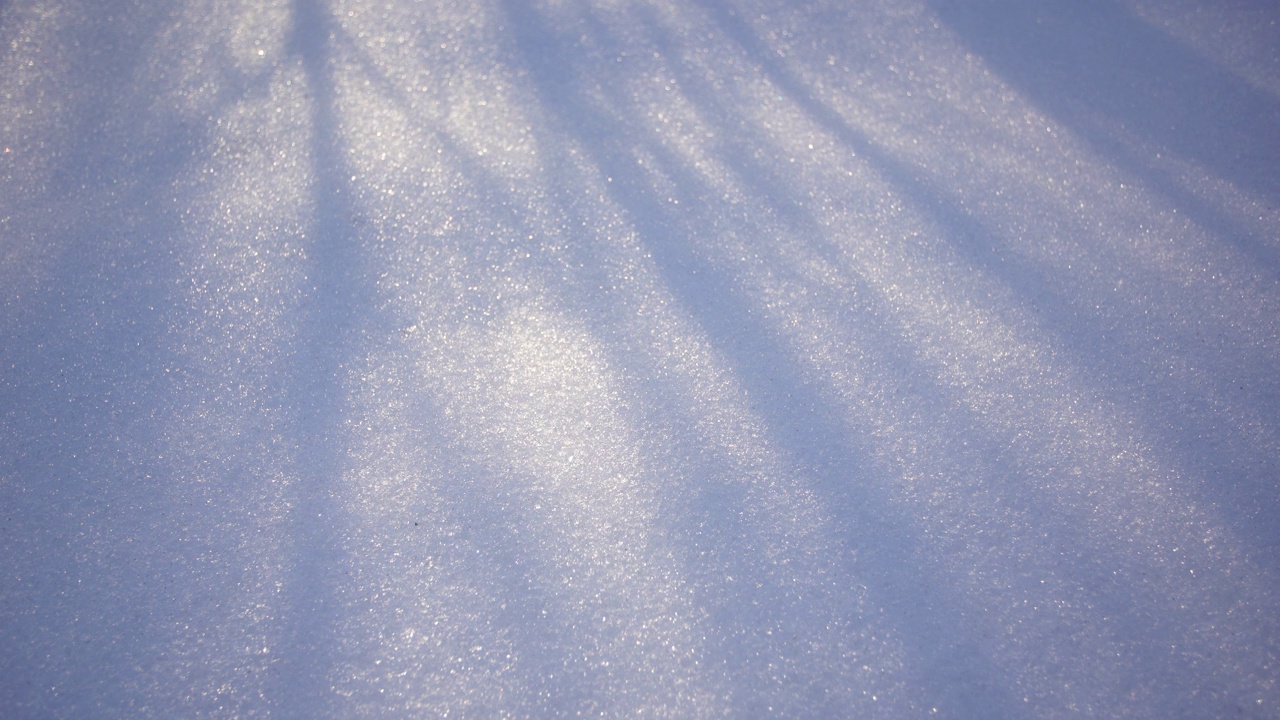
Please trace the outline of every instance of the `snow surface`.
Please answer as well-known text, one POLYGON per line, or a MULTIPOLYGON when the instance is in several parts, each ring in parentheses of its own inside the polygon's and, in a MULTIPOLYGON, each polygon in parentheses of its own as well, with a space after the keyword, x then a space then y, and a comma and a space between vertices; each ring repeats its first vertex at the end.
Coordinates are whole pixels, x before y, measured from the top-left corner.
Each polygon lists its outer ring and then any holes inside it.
POLYGON ((0 718, 279 717, 1278 717, 1280 707, 1280 11, 1273 1, 1099 0, 635 1, 8 0, 0 14, 0 718))

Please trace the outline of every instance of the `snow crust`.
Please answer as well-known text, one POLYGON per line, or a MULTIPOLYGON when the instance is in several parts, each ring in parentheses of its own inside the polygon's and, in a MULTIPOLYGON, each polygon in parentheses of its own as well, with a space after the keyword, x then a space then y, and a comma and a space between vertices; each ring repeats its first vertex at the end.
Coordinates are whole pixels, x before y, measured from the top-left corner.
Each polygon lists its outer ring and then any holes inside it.
POLYGON ((0 5, 0 717, 365 717, 1276 717, 1280 704, 1280 13, 1272 3, 932 1, 337 0, 20 0, 0 5))

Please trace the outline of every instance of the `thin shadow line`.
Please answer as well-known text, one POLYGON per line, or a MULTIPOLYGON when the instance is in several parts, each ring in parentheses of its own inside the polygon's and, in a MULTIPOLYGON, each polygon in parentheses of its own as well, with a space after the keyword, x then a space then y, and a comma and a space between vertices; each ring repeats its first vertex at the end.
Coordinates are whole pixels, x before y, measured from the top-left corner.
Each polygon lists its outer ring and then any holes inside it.
POLYGON ((292 412, 292 432, 298 446, 296 486, 292 489, 293 507, 292 566, 288 569, 282 613, 288 650, 277 676, 276 702, 296 717, 325 717, 334 709, 330 674, 338 659, 344 607, 335 593, 345 582, 341 541, 347 520, 340 502, 346 462, 343 416, 346 410, 346 371, 361 349, 358 325, 370 315, 371 293, 363 271, 366 261, 360 250, 360 215, 351 199, 348 179, 354 175, 346 160, 337 103, 334 51, 341 39, 324 0, 294 0, 291 6, 292 24, 285 44, 286 53, 300 61, 310 96, 311 136, 307 151, 313 175, 311 190, 312 218, 304 245, 309 263, 311 288, 300 309, 298 351, 284 401, 292 412))

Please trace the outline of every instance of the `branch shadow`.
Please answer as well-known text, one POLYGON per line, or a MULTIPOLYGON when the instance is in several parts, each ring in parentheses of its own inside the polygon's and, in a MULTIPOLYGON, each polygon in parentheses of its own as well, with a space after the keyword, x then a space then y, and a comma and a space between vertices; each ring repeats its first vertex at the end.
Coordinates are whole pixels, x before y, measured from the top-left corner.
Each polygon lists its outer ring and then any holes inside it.
POLYGON ((292 489, 290 566, 285 584, 281 618, 285 627, 283 660, 273 676, 274 690, 292 717, 324 717, 334 712, 333 673, 339 658, 344 609, 337 592, 348 582, 343 546, 350 522, 342 503, 342 479, 349 469, 347 428, 348 376, 367 346, 366 326, 379 324, 369 266, 360 244, 368 222, 352 196, 355 172, 349 164, 340 115, 335 62, 350 41, 334 21, 328 0, 291 0, 284 54, 300 62, 308 94, 310 141, 305 157, 312 173, 310 205, 312 212, 305 242, 310 279, 298 324, 298 345, 283 392, 298 453, 296 487, 292 489))
MULTIPOLYGON (((1012 714, 1022 706, 987 638, 969 622, 968 599, 939 579, 938 550, 894 499, 875 437, 850 429, 847 412, 797 356, 788 337, 762 317, 759 298, 706 250, 717 241, 704 221, 717 215, 716 189, 631 113, 637 106, 619 84, 592 96, 566 68, 594 68, 539 10, 508 0, 502 4, 515 52, 510 65, 526 70, 545 122, 540 142, 555 155, 582 147, 588 163, 610 178, 608 199, 623 211, 680 307, 726 364, 764 420, 768 442, 834 520, 828 532, 838 578, 866 583, 871 601, 906 647, 909 675, 921 691, 919 707, 942 706, 963 715, 1012 714), (640 149, 675 189, 665 196, 635 159, 640 149)), ((389 326, 370 279, 375 270, 361 240, 367 220, 357 199, 342 120, 334 58, 353 57, 376 91, 411 114, 412 102, 338 27, 327 1, 293 0, 287 54, 301 63, 311 96, 309 162, 314 175, 307 246, 313 275, 280 396, 301 459, 290 519, 294 554, 279 613, 288 653, 271 684, 273 702, 286 714, 312 718, 332 713, 330 678, 343 653, 345 531, 339 483, 347 469, 348 372, 370 348, 369 331, 389 326)), ((1117 90, 1153 76, 1175 91, 1223 81, 1225 102, 1249 115, 1275 116, 1274 104, 1158 38, 1141 36, 1163 50, 1154 65, 1125 70, 1119 87, 1106 77, 1107 63, 1096 61, 1081 78, 1043 67, 1016 67, 1033 48, 991 30, 986 15, 940 8, 1031 96, 1174 200, 1223 237, 1246 238, 1240 229, 1144 163, 1079 108, 1089 107, 1257 192, 1275 196, 1271 142, 1243 124, 1223 138, 1204 138, 1180 129, 1212 126, 1210 110, 1183 107, 1166 95, 1153 108, 1115 103, 1117 90), (1241 152, 1261 158, 1263 169, 1231 160, 1241 152), (1162 126, 1162 112, 1180 118, 1180 127, 1162 126)), ((727 459, 674 459, 688 471, 670 491, 666 526, 684 547, 691 579, 706 586, 710 626, 726 631, 711 656, 735 692, 726 702, 746 714, 764 713, 764 689, 752 684, 768 673, 770 657, 748 655, 750 632, 773 623, 812 628, 815 618, 833 618, 853 628, 861 616, 848 595, 796 599, 785 578, 761 567, 760 522, 737 514, 753 502, 741 485, 706 481, 735 473, 727 459), (737 599, 738 586, 717 583, 719 572, 758 582, 737 599)), ((461 563, 474 585, 513 602, 492 619, 523 648, 511 671, 536 689, 550 684, 545 669, 566 666, 570 650, 545 640, 574 637, 574 630, 542 619, 555 599, 525 581, 555 565, 516 532, 530 516, 503 496, 518 493, 525 479, 477 461, 455 460, 440 472, 457 480, 438 488, 452 517, 467 523, 459 544, 479 548, 487 560, 461 563)), ((700 8, 807 117, 877 169, 897 193, 940 226, 963 259, 1028 299, 1044 284, 1046 269, 1002 258, 981 221, 822 102, 740 18, 710 2, 700 8)), ((77 357, 80 394, 99 398, 162 363, 163 322, 128 324, 167 297, 158 284, 181 273, 153 257, 159 245, 140 240, 128 246, 121 265, 147 269, 156 279, 108 302, 109 345, 82 347, 69 331, 60 348, 77 357)), ((719 156, 767 214, 825 264, 845 269, 847 261, 781 174, 749 151, 771 141, 763 133, 744 137, 711 83, 674 63, 669 68, 698 108, 726 137, 719 156)), ((53 276, 71 281, 96 273, 97 283, 70 302, 46 298, 0 359, 24 368, 0 389, 10 425, 93 427, 119 422, 111 409, 42 409, 47 390, 16 387, 14 377, 45 378, 35 346, 66 309, 86 310, 119 276, 83 249, 70 249, 53 276)), ((847 315, 883 367, 919 379, 930 409, 975 442, 982 457, 1001 458, 1002 439, 942 384, 870 279, 854 276, 849 287, 864 303, 847 315)), ((698 421, 656 363, 630 356, 625 342, 605 343, 615 362, 637 379, 633 394, 652 393, 651 404, 639 403, 641 423, 667 424, 670 436, 697 437, 698 421)), ((125 205, 160 199, 209 130, 175 123, 146 138, 171 154, 132 160, 125 175, 154 173, 148 186, 129 191, 125 205)), ((471 185, 483 222, 517 229, 529 216, 504 182, 440 131, 446 161, 471 185)), ((86 183, 108 182, 113 153, 102 147, 101 116, 90 101, 74 111, 75 155, 91 159, 87 166, 63 165, 51 192, 72 196, 86 183)), ((1053 67, 1079 62, 1080 20, 1052 14, 1046 31, 1033 11, 994 5, 1009 16, 995 26, 1046 44, 1039 51, 1053 67)), ((2 472, 20 477, 45 473, 51 456, 71 471, 84 468, 66 457, 93 449, 97 438, 52 430, 27 456, 6 455, 2 472)), ((1150 625, 1125 584, 1089 587, 1095 613, 1109 613, 1143 633, 1150 625)), ((1047 321, 1090 367, 1133 369, 1070 338, 1070 329, 1085 323, 1065 299, 1047 321)), ((1024 471, 1016 457, 984 468, 991 476, 1010 477, 1008 504, 1049 516, 1052 502, 1014 484, 1024 471)), ((556 700, 511 695, 504 707, 554 712, 590 706, 593 675, 556 700)), ((832 668, 814 679, 799 713, 847 711, 833 692, 847 668, 832 668)), ((554 171, 547 176, 562 214, 584 227, 593 219, 567 199, 581 190, 554 171)), ((587 267, 574 287, 554 287, 563 277, 549 269, 539 280, 574 309, 596 283, 587 267)), ((619 306, 602 301, 580 318, 596 338, 609 338, 619 306)), ((678 43, 651 12, 641 9, 642 30, 660 51, 675 56, 678 43)), ((1090 586, 1111 549, 1090 560, 1063 563, 1062 574, 1090 586)), ((1118 11, 1103 9, 1106 44, 1143 29, 1118 11)), ((1085 533, 1064 516, 1047 524, 1064 544, 1095 551, 1085 533)), ((426 392, 407 416, 424 428, 449 425, 426 392)), ((805 284, 797 262, 779 249, 770 258, 780 278, 805 284)), ((624 45, 604 23, 592 23, 590 33, 604 48, 624 45)), ((1245 243, 1261 266, 1275 274, 1275 260, 1265 246, 1245 243)), ((1197 668, 1176 659, 1162 665, 1172 676, 1193 677, 1197 668)), ((175 225, 155 220, 141 236, 169 238, 175 225)), ((793 639, 775 641, 780 655, 804 652, 793 639)), ((1153 704, 1175 715, 1177 698, 1155 698, 1153 704)), ((1109 62, 1133 59, 1120 50, 1103 48, 1109 62)), ((80 509, 64 497, 52 499, 69 514, 80 509)), ((236 78, 254 92, 262 78, 236 78)))
MULTIPOLYGON (((1261 197, 1280 200, 1280 101, 1202 58, 1111 0, 1096 0, 1069 6, 994 0, 980 3, 932 3, 936 15, 1023 97, 1089 143, 1096 152, 1166 198, 1223 245, 1231 246, 1252 262, 1264 287, 1280 281, 1280 249, 1274 238, 1259 236, 1224 208, 1188 190, 1148 156, 1153 150, 1177 156, 1261 197)), ((1143 418, 1158 419, 1164 408, 1181 406, 1197 416, 1212 418, 1219 431, 1202 442, 1179 442, 1180 427, 1151 430, 1181 466, 1216 483, 1217 498, 1235 527, 1246 528, 1260 557, 1274 558, 1280 550, 1280 530, 1268 519, 1280 510, 1280 503, 1261 478, 1265 471, 1245 465, 1241 458, 1257 455, 1241 448, 1241 409, 1265 409, 1249 420, 1261 424, 1269 440, 1280 436, 1280 387, 1266 381, 1244 388, 1236 373, 1205 377, 1209 392, 1187 393, 1186 389, 1150 381, 1152 348, 1142 340, 1119 338, 1078 299, 1056 296, 1053 303, 1034 303, 1037 314, 1062 338, 1079 366, 1092 368, 1113 397, 1128 397, 1143 418)), ((1051 284, 1042 271, 1026 263, 1001 259, 998 264, 968 241, 956 243, 974 265, 998 274, 1026 297, 1051 284)), ((1226 346, 1242 364, 1268 365, 1266 351, 1238 343, 1226 346)), ((1170 324, 1152 332, 1172 334, 1178 330, 1170 324)))
MULTIPOLYGON (((983 639, 968 633, 960 604, 938 601, 940 586, 920 559, 927 554, 909 519, 902 516, 876 478, 878 469, 867 440, 852 437, 841 413, 795 363, 785 340, 763 325, 752 299, 732 276, 700 254, 697 218, 714 214, 708 204, 715 195, 676 158, 646 137, 648 131, 625 119, 632 110, 620 87, 607 87, 603 107, 577 86, 564 70, 584 63, 541 16, 518 3, 504 3, 521 67, 527 69, 540 105, 549 117, 549 132, 570 138, 586 151, 587 161, 610 179, 609 198, 623 209, 671 291, 746 389, 752 406, 764 415, 769 438, 805 476, 824 509, 839 520, 838 543, 844 558, 857 554, 859 561, 836 560, 845 575, 867 585, 872 604, 889 618, 889 628, 904 640, 913 679, 919 683, 921 707, 1013 709, 1015 697, 985 680, 999 675, 982 652, 983 639), (642 147, 673 183, 675 197, 663 197, 636 161, 635 148, 642 147), (973 681, 963 684, 937 678, 959 669, 973 681)), ((734 538, 747 538, 760 531, 734 514, 749 503, 740 486, 697 486, 681 490, 693 499, 684 521, 691 527, 721 528, 714 538, 700 537, 693 542, 731 546, 734 538)), ((726 154, 741 178, 754 178, 752 195, 806 234, 817 237, 822 233, 799 205, 788 203, 789 191, 764 167, 743 159, 750 154, 726 154)), ((768 615, 752 616, 744 599, 713 609, 713 626, 748 633, 753 623, 766 628, 768 615)), ((869 153, 874 149, 803 91, 790 88, 808 112, 834 129, 847 146, 869 153)), ((728 674, 749 684, 762 674, 751 658, 735 657, 732 644, 723 646, 728 674)), ((729 554, 714 557, 731 572, 762 578, 756 557, 729 554)), ((790 613, 784 587, 765 588, 762 612, 790 613)), ((803 709, 830 708, 844 687, 818 687, 803 709)), ((738 685, 737 692, 748 699, 761 688, 738 685)), ((746 46, 752 58, 767 65, 769 57, 746 46)), ((618 44, 606 36, 594 40, 608 48, 618 44)), ((748 705, 738 711, 760 711, 762 706, 748 705)), ((593 31, 607 36, 607 29, 598 23, 593 31)), ((597 320, 598 332, 608 333, 607 325, 597 320)), ((852 607, 836 611, 852 618, 852 607)))
MULTIPOLYGON (((430 117, 416 116, 410 96, 332 15, 323 0, 295 0, 289 51, 301 60, 310 89, 314 138, 309 154, 316 176, 312 197, 316 212, 309 244, 314 272, 312 296, 300 334, 304 343, 287 396, 297 415, 305 475, 298 490, 293 541, 299 550, 288 587, 291 658, 274 683, 279 694, 290 699, 290 715, 321 718, 334 710, 330 673, 341 663, 361 660, 350 649, 369 641, 353 623, 376 606, 359 607, 335 595, 351 584, 334 570, 343 563, 343 518, 339 482, 346 469, 345 403, 350 390, 342 376, 380 350, 403 342, 389 357, 392 364, 426 361, 381 304, 372 283, 374 254, 361 245, 362 203, 352 197, 361 179, 348 161, 339 117, 334 62, 337 55, 352 63, 348 70, 409 118, 409 125, 439 146, 441 163, 463 183, 461 206, 449 210, 469 217, 464 226, 480 223, 510 230, 522 225, 521 209, 507 197, 500 182, 430 117)), ((387 658, 412 679, 410 701, 434 707, 553 716, 588 710, 602 699, 591 695, 595 679, 588 671, 577 684, 565 682, 578 654, 568 641, 580 630, 559 623, 548 581, 556 575, 554 562, 543 555, 543 539, 529 540, 530 511, 517 503, 528 480, 486 456, 485 439, 470 436, 460 427, 448 393, 411 366, 397 368, 416 383, 399 419, 417 439, 411 455, 434 458, 419 470, 422 486, 410 491, 414 526, 395 529, 388 538, 419 562, 431 553, 443 587, 401 588, 437 605, 430 610, 439 624, 416 624, 412 610, 376 619, 391 628, 407 627, 437 643, 436 655, 426 652, 387 658), (504 686, 485 684, 496 673, 508 678, 504 686), (440 648, 453 648, 461 657, 439 658, 440 648), (507 656, 494 648, 509 646, 507 656), (461 693, 453 685, 469 683, 461 693)), ((485 284, 484 272, 495 259, 495 238, 475 237, 471 248, 447 246, 454 255, 437 280, 446 286, 463 267, 480 272, 467 283, 485 284)), ((443 327, 488 321, 494 309, 482 295, 457 299, 450 316, 426 319, 443 327)), ((411 253, 440 242, 405 222, 392 242, 411 253)), ((359 683, 350 683, 351 703, 386 701, 359 683)))
POLYGON ((994 0, 980 3, 931 3, 936 14, 979 56, 1025 97, 1141 182, 1166 196, 1222 242, 1232 244, 1273 280, 1280 280, 1280 249, 1273 238, 1259 237, 1224 211, 1179 185, 1149 154, 1164 152, 1191 162, 1262 198, 1280 198, 1280 143, 1276 129, 1280 124, 1280 101, 1199 56, 1112 0, 1094 0, 1069 6, 994 0), (1125 136, 1137 136, 1139 147, 1125 136))
MULTIPOLYGON (((873 601, 891 615, 890 626, 903 637, 919 668, 963 668, 978 680, 958 688, 921 672, 925 700, 978 713, 980 709, 1020 707, 1014 689, 1003 684, 1004 668, 980 649, 991 647, 989 639, 966 632, 964 597, 952 596, 940 605, 927 599, 943 586, 921 560, 934 554, 876 479, 888 473, 875 465, 875 439, 852 437, 839 407, 808 378, 776 331, 763 324, 740 280, 707 258, 699 248, 710 242, 707 218, 714 218, 715 191, 635 120, 635 108, 620 86, 610 84, 598 100, 564 70, 586 63, 570 40, 560 36, 540 15, 514 3, 506 3, 520 68, 528 69, 534 93, 550 120, 550 133, 568 136, 585 149, 590 163, 610 178, 609 198, 623 209, 684 309, 729 362, 758 407, 763 409, 772 441, 802 466, 832 515, 847 519, 840 542, 874 560, 847 570, 855 578, 871 569, 873 601), (661 192, 635 159, 639 147, 675 189, 661 192), (937 643, 947 643, 939 659, 937 643)), ((1087 535, 1085 518, 1062 512, 1063 505, 1015 482, 1028 472, 987 422, 940 383, 922 389, 951 427, 974 441, 975 454, 989 459, 988 478, 1011 477, 996 488, 1007 495, 1002 505, 1052 527, 1055 547, 1080 549, 1074 560, 1054 564, 1054 573, 1073 583, 1101 614, 1122 618, 1124 640, 1152 654, 1141 674, 1168 672, 1183 678, 1196 674, 1192 659, 1155 648, 1160 633, 1146 615, 1149 598, 1125 584, 1105 580, 1104 566, 1123 566, 1124 551, 1087 535)), ((907 164, 887 153, 814 96, 734 13, 704 4, 703 9, 785 95, 844 147, 873 165, 896 193, 941 229, 963 258, 1033 304, 1046 269, 1001 257, 985 226, 907 164)), ((795 236, 815 238, 810 249, 834 267, 842 264, 834 248, 818 240, 826 234, 776 173, 751 159, 750 141, 721 154, 740 179, 750 178, 751 197, 777 216, 795 236)), ((871 304, 868 311, 883 322, 865 329, 884 362, 909 377, 932 378, 936 372, 911 348, 888 306, 871 304)), ((706 117, 724 118, 723 109, 710 107, 718 92, 696 76, 676 69, 678 83, 706 117)), ((744 502, 743 496, 711 497, 694 506, 713 513, 744 502)), ((1081 321, 1067 310, 1052 326, 1066 340, 1081 321)), ((650 18, 645 31, 658 48, 669 47, 659 22, 650 18)), ((620 46, 601 22, 591 26, 599 47, 620 46)), ((855 295, 877 297, 877 289, 855 278, 855 295)), ((1173 713, 1176 699, 1150 698, 1173 713)), ((1108 360, 1091 354, 1094 365, 1108 360)))

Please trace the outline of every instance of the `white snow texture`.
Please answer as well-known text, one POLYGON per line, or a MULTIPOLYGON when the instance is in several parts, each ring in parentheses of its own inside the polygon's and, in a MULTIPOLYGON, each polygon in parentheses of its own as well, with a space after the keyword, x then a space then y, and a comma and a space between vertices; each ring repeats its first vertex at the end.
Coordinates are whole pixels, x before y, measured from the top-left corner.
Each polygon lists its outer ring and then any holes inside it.
POLYGON ((1280 713, 1280 12, 1274 1, 1109 0, 0 0, 0 718, 706 718, 1276 718, 1280 713))

